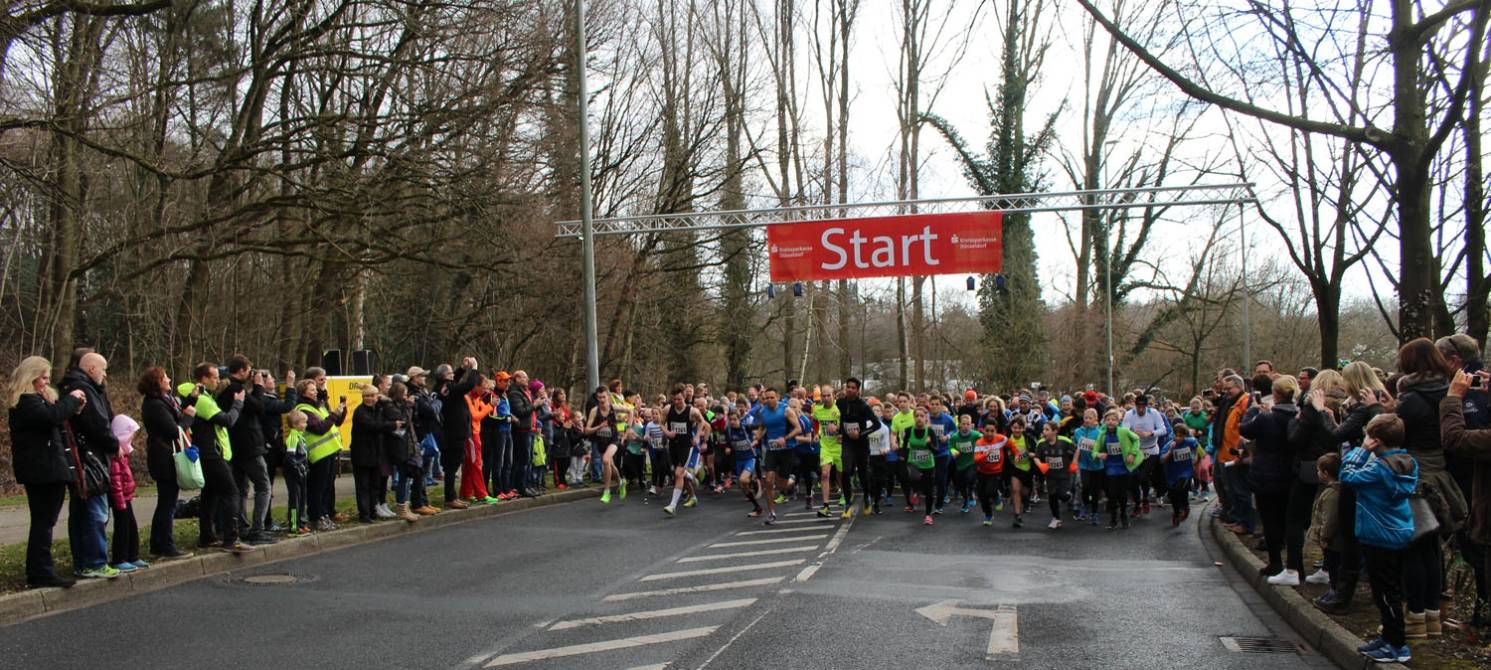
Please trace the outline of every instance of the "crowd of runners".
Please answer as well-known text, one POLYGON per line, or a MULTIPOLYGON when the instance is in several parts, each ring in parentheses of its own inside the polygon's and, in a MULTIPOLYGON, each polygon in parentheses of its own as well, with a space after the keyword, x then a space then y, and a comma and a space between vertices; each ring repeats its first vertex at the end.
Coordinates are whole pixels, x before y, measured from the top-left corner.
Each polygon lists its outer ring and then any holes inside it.
POLYGON ((799 504, 825 518, 911 513, 928 527, 951 515, 994 525, 1001 514, 1015 530, 1038 514, 1053 533, 1072 523, 1121 531, 1162 508, 1174 527, 1188 519, 1192 501, 1217 497, 1211 512, 1234 533, 1255 537, 1269 558, 1264 571, 1271 585, 1329 584, 1316 606, 1331 613, 1346 612, 1364 574, 1382 619, 1382 636, 1362 649, 1375 660, 1407 660, 1406 639, 1441 636, 1445 625, 1486 626, 1491 620, 1486 591, 1491 525, 1491 401, 1477 343, 1465 334, 1403 344, 1392 375, 1359 361, 1284 375, 1262 360, 1248 373, 1221 369, 1208 387, 1181 399, 1142 387, 1114 397, 1093 389, 867 393, 861 380, 712 391, 706 384, 681 383, 649 398, 616 379, 576 402, 522 371, 484 373, 475 359, 372 376, 360 386, 360 400, 330 402, 325 371, 313 368, 281 384, 242 355, 197 365, 179 385, 160 367, 145 369, 136 386, 143 399, 140 422, 114 413, 106 386, 108 361, 89 349, 75 351, 58 388, 51 385, 51 363, 37 356, 21 361, 6 384, 14 468, 32 511, 26 578, 31 587, 70 586, 74 580, 55 574, 50 553, 52 531, 65 500, 75 576, 106 579, 146 567, 132 509, 135 461, 143 460, 159 492, 146 546, 155 558, 181 557, 172 527, 184 491, 197 490, 198 545, 243 553, 285 535, 334 530, 351 517, 337 512, 335 481, 350 460, 359 521, 405 520, 572 487, 600 485, 600 505, 656 501, 670 517, 699 504, 740 504, 748 516, 775 525, 784 505, 799 504), (1474 606, 1462 622, 1448 618, 1444 554, 1457 551, 1476 571, 1474 606), (269 516, 272 482, 282 476, 289 494, 283 523, 269 516), (1325 558, 1306 576, 1305 543, 1321 548, 1325 558), (144 459, 131 458, 136 431, 143 432, 144 459), (110 513, 115 521, 112 553, 106 545, 110 513))

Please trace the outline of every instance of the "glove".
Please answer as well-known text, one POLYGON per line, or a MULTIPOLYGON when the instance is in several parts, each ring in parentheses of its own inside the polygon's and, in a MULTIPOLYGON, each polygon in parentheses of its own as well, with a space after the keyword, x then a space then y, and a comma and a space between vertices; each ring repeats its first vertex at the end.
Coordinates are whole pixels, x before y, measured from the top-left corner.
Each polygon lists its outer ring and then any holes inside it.
POLYGON ((199 458, 199 448, 194 444, 184 450, 190 462, 196 463, 199 458))

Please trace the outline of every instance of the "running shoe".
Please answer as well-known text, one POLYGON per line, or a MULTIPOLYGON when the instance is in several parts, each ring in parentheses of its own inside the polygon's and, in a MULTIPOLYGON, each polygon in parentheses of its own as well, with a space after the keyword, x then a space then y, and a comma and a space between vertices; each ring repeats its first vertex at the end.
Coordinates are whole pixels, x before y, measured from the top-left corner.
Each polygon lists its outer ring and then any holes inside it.
POLYGON ((1048 529, 1052 529, 1053 530, 1060 527, 1060 521, 1056 519, 1052 519, 1048 525, 1048 529))
POLYGON ((930 515, 926 515, 928 516, 924 516, 923 525, 928 526, 934 525, 934 518, 930 515))
POLYGON ((982 522, 982 526, 989 527, 993 525, 993 519, 992 515, 986 515, 982 522))
POLYGON ((787 498, 784 494, 778 493, 774 499, 774 504, 783 504, 787 502, 787 498))
POLYGON ((1357 648, 1357 652, 1365 654, 1369 654, 1385 646, 1389 646, 1383 637, 1378 637, 1373 640, 1357 648))
POLYGON ((150 567, 149 563, 142 559, 138 559, 132 562, 137 569, 146 569, 150 567))
POLYGON ((773 511, 768 513, 763 523, 768 526, 772 526, 776 524, 778 518, 776 513, 773 511))
MULTIPOLYGON (((862 515, 865 516, 872 514, 872 507, 871 503, 867 502, 862 506, 862 515)), ((873 513, 878 513, 878 503, 873 506, 873 513)))
POLYGON ((121 573, 131 573, 136 571, 136 567, 130 562, 121 562, 113 565, 113 568, 121 573))
POLYGON ((604 504, 609 504, 611 497, 611 493, 609 489, 605 490, 600 497, 600 501, 604 504))
POLYGON ((1317 569, 1315 572, 1307 576, 1304 581, 1309 584, 1314 584, 1318 585, 1323 584, 1329 584, 1329 573, 1322 569, 1317 569))
POLYGON ((920 501, 920 495, 917 493, 912 493, 910 499, 910 506, 915 506, 919 505, 920 501))
POLYGON ((653 496, 657 496, 657 490, 656 486, 649 486, 647 491, 648 495, 653 496))
POLYGON ((747 513, 747 518, 758 518, 763 515, 763 510, 758 507, 752 511, 747 513))
POLYGON ((994 505, 994 510, 997 512, 1002 512, 1004 508, 1004 505, 1002 501, 997 501, 994 505))
POLYGON ((488 496, 477 501, 482 504, 490 505, 494 505, 502 501, 497 498, 488 496))
POLYGON ((840 507, 845 507, 849 505, 844 495, 840 495, 838 499, 838 503, 840 507))
POLYGON ((848 520, 853 517, 854 509, 853 507, 845 507, 840 516, 840 520, 848 520))
POLYGON ((682 506, 685 508, 692 508, 696 506, 698 501, 697 496, 691 496, 685 501, 684 501, 682 506))
POLYGON ((909 513, 913 513, 915 510, 914 506, 910 505, 906 505, 904 509, 904 512, 909 513))
POLYGON ((1012 527, 1018 529, 1023 527, 1023 520, 1021 515, 1015 515, 1012 523, 1012 527))
POLYGON ((935 515, 939 515, 943 514, 943 507, 940 505, 935 507, 933 512, 935 515))
POLYGON ((625 500, 627 495, 627 484, 625 480, 622 480, 619 484, 619 500, 625 500))
POLYGON ((75 575, 81 579, 114 579, 120 576, 122 572, 108 565, 104 565, 96 568, 86 568, 75 571, 75 575))
POLYGON ((664 513, 671 517, 672 516, 676 515, 676 509, 673 505, 668 505, 663 508, 664 513))
POLYGON ((961 508, 960 512, 964 514, 968 513, 972 507, 972 500, 965 500, 961 508))

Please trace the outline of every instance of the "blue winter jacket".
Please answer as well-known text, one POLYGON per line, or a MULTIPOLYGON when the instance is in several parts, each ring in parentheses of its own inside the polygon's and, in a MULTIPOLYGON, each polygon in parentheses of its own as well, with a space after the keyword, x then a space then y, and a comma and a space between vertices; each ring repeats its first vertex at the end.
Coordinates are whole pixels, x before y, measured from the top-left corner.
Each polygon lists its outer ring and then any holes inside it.
POLYGON ((1363 447, 1352 448, 1344 457, 1339 474, 1340 481, 1354 490, 1357 495, 1355 529, 1357 540, 1364 545, 1392 550, 1403 549, 1411 542, 1414 531, 1413 517, 1409 504, 1409 497, 1417 487, 1419 471, 1418 462, 1403 449, 1390 449, 1377 456, 1363 447))

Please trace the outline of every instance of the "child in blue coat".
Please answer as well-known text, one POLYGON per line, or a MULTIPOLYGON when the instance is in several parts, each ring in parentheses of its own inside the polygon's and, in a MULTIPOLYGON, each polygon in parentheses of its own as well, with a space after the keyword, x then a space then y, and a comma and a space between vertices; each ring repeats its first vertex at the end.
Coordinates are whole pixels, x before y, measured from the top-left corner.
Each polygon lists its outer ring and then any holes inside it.
POLYGON ((1199 445, 1186 425, 1178 423, 1173 426, 1174 435, 1173 439, 1161 443, 1161 461, 1164 467, 1168 495, 1172 510, 1172 527, 1176 527, 1189 517, 1189 495, 1192 479, 1195 475, 1195 458, 1199 445))
POLYGON ((1373 599, 1380 613, 1382 632, 1378 638, 1358 649, 1376 662, 1408 662, 1412 657, 1406 642, 1404 615, 1400 602, 1403 596, 1402 573, 1404 551, 1413 539, 1414 525, 1409 499, 1417 486, 1419 470, 1416 460, 1401 447, 1404 436, 1404 424, 1396 415, 1384 414, 1375 417, 1366 425, 1364 445, 1351 450, 1344 456, 1340 471, 1340 482, 1356 493, 1355 533, 1366 561, 1373 599))

